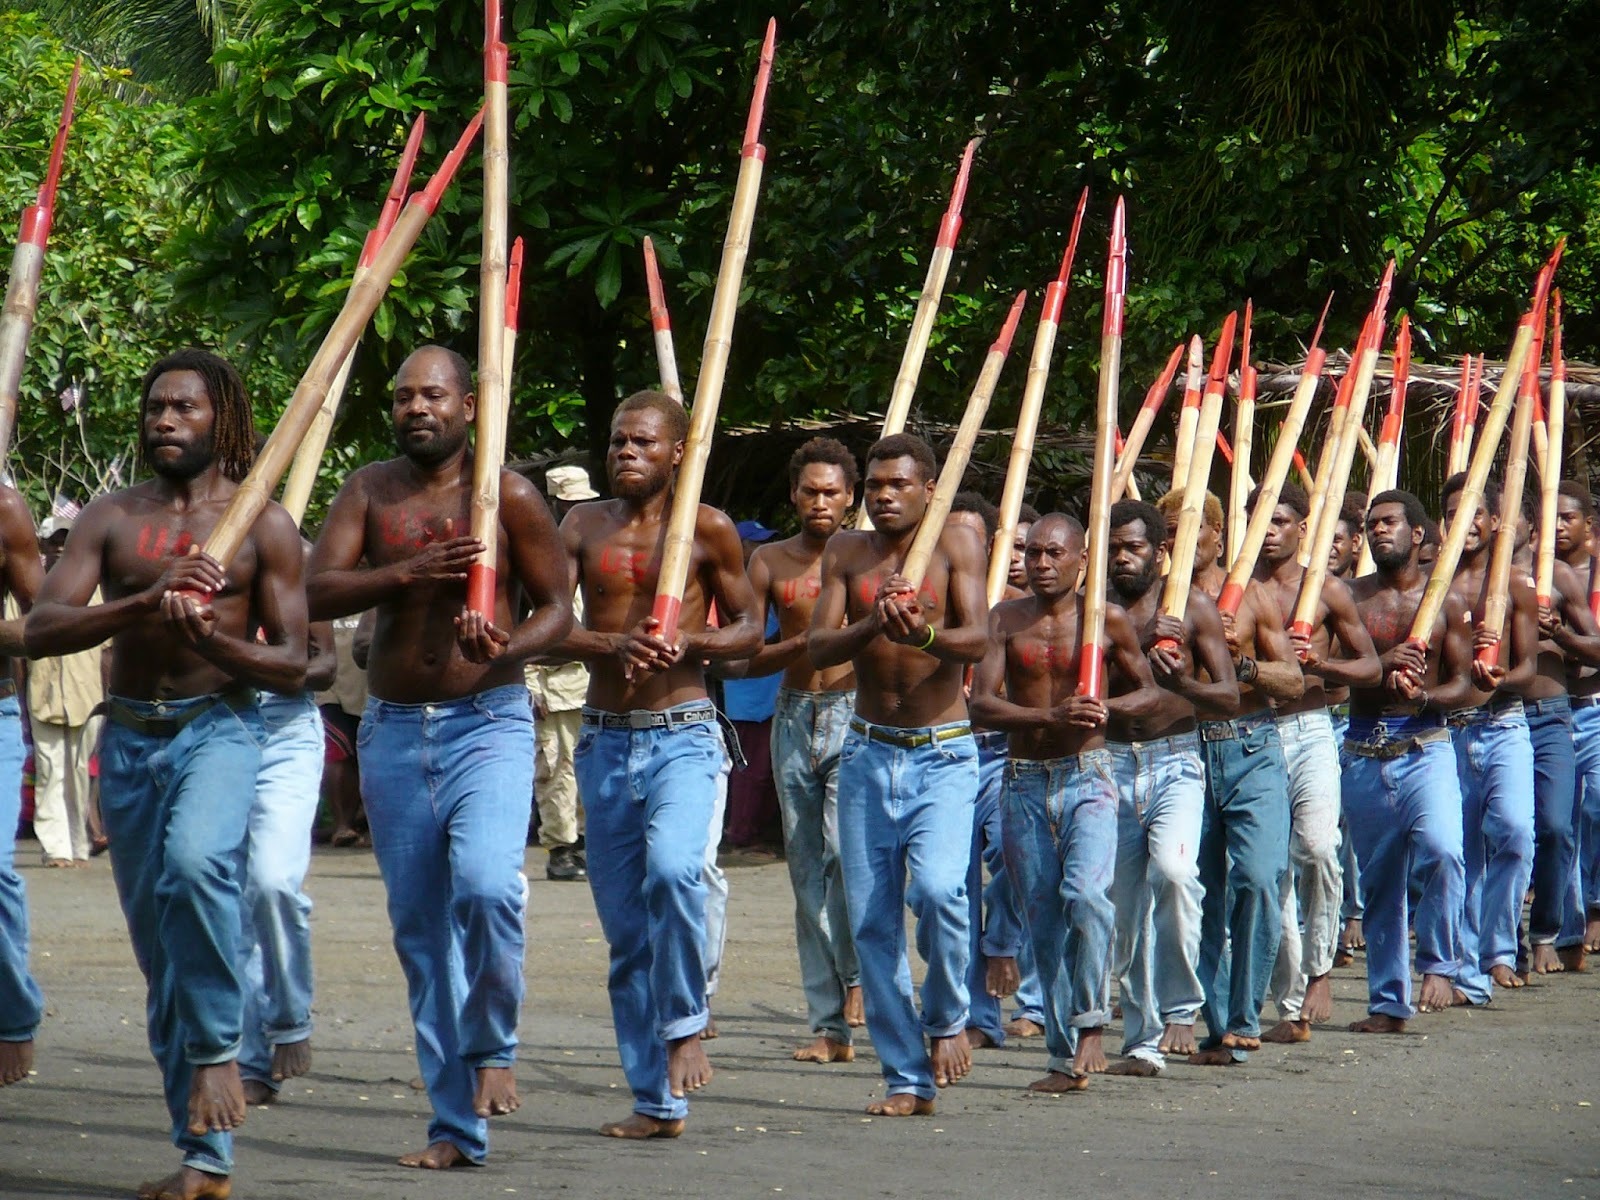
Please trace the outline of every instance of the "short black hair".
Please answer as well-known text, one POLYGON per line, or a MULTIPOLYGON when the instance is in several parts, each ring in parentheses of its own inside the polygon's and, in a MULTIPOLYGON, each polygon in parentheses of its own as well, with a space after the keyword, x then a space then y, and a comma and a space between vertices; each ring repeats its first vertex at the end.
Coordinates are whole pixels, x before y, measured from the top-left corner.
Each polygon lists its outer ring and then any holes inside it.
POLYGON ((1368 504, 1366 493, 1352 490, 1345 493, 1336 523, 1341 522, 1347 525, 1352 534, 1359 534, 1363 533, 1368 504))
POLYGON ((687 412, 683 405, 664 392, 649 389, 636 392, 626 398, 617 406, 612 418, 613 426, 617 418, 630 412, 651 411, 659 413, 666 423, 668 434, 674 442, 685 442, 688 436, 689 420, 687 412))
POLYGON ((1414 528, 1426 528, 1430 522, 1422 501, 1412 493, 1401 489, 1390 489, 1371 498, 1368 508, 1369 513, 1381 504, 1399 504, 1403 509, 1408 525, 1414 528))
POLYGON ((1161 544, 1166 538, 1166 520, 1160 510, 1147 501, 1126 498, 1116 502, 1111 508, 1108 519, 1108 530, 1113 530, 1139 521, 1144 525, 1147 538, 1154 544, 1161 544))
POLYGON ((448 347, 437 344, 426 344, 418 347, 407 356, 408 360, 416 355, 427 352, 435 352, 444 355, 452 370, 456 384, 463 396, 471 394, 474 388, 470 363, 462 354, 448 347))
POLYGON ((1442 546, 1443 542, 1439 525, 1431 518, 1425 517, 1422 524, 1423 534, 1422 546, 1442 546))
POLYGON ((820 436, 809 439, 794 452, 789 461, 789 474, 792 488, 797 485, 801 473, 804 467, 811 464, 824 464, 838 466, 843 473, 845 486, 853 492, 859 480, 859 473, 855 457, 844 444, 833 438, 820 436))
POLYGON ((952 499, 950 507, 950 513, 963 512, 976 513, 982 520, 986 530, 986 538, 992 540, 997 532, 999 515, 997 507, 980 494, 970 490, 964 490, 956 493, 952 499))
MULTIPOLYGON (((1280 488, 1276 504, 1287 507, 1303 520, 1309 517, 1310 511, 1309 499, 1301 485, 1286 480, 1280 488)), ((1259 485, 1250 491, 1246 506, 1247 511, 1253 512, 1261 495, 1261 488, 1259 485)))
MULTIPOLYGON (((1494 516, 1499 514, 1502 502, 1502 492, 1499 484, 1492 476, 1485 480, 1482 491, 1482 503, 1485 509, 1494 516)), ((1442 512, 1450 499, 1465 489, 1467 478, 1467 472, 1457 472, 1446 479, 1441 489, 1440 503, 1442 512)))
POLYGON ((912 458, 919 468, 923 482, 934 480, 938 472, 938 464, 932 449, 925 440, 912 434, 898 433, 879 439, 868 451, 866 458, 867 466, 876 461, 886 461, 904 457, 912 458))
POLYGON ((1574 499, 1585 517, 1592 519, 1595 514, 1595 508, 1593 495, 1585 486, 1574 480, 1562 480, 1558 485, 1558 494, 1574 499))
POLYGON ((1017 520, 1019 524, 1031 524, 1037 522, 1040 518, 1040 514, 1034 506, 1024 501, 1020 506, 1017 520))

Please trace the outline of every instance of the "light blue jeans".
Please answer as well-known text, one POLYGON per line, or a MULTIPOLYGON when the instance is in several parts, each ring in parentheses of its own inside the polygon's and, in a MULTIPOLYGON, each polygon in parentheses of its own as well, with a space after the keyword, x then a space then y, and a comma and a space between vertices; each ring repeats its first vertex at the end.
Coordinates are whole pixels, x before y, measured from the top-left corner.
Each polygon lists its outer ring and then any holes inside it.
MULTIPOLYGON (((867 736, 875 727, 853 716, 841 750, 839 772, 840 847, 852 929, 859 959, 868 1027, 890 1095, 908 1093, 931 1100, 936 1092, 925 1039, 961 1035, 968 1023, 969 911, 967 880, 978 773, 975 740, 967 733, 915 747, 900 747, 867 736), (908 902, 916 917, 916 946, 926 965, 920 1021, 914 1004, 910 966, 906 948, 904 910, 908 902)), ((889 736, 930 735, 967 726, 963 723, 915 729, 884 729, 889 736)))
POLYGON ((1524 704, 1534 752, 1534 787, 1535 837, 1532 882, 1534 895, 1529 910, 1529 939, 1532 944, 1562 944, 1562 924, 1569 899, 1576 852, 1573 808, 1576 778, 1572 711, 1566 694, 1524 704))
POLYGON ((729 783, 734 766, 724 744, 724 758, 717 777, 715 798, 707 829, 707 838, 702 876, 706 891, 703 955, 706 997, 708 1002, 716 995, 720 981, 720 969, 726 945, 729 890, 728 878, 717 862, 725 823, 729 783))
POLYGON ((162 1072, 174 1143, 183 1152, 183 1165, 214 1174, 232 1173, 232 1146, 230 1133, 193 1134, 187 1131, 189 1094, 196 1067, 227 1063, 239 1057, 244 988, 238 972, 241 913, 241 863, 264 732, 254 703, 238 710, 210 695, 173 702, 115 701, 144 720, 174 720, 199 709, 204 710, 172 738, 140 734, 110 719, 105 724, 100 755, 102 821, 112 845, 113 873, 136 958, 148 984, 147 1021, 151 1050, 162 1072))
POLYGON ((1033 954, 1031 938, 1024 936, 1019 949, 1017 963, 1020 981, 1014 997, 1012 1016, 1013 1020, 1026 1020, 1043 1028, 1045 1019, 1044 1012, 1045 998, 1033 954))
POLYGON ((810 1030, 845 1046, 852 1043, 852 1031, 845 1022, 843 1010, 848 989, 859 985, 860 973, 849 923, 839 851, 838 796, 838 761, 854 699, 853 691, 815 693, 784 688, 778 692, 772 737, 773 771, 782 814, 785 855, 795 900, 796 941, 810 1030))
POLYGON ((1123 1054, 1165 1066, 1158 1047, 1166 1023, 1193 1024, 1205 999, 1197 972, 1203 892, 1199 879, 1199 849, 1205 804, 1205 777, 1198 736, 1193 732, 1169 738, 1135 743, 1108 743, 1118 795, 1118 850, 1112 893, 1117 919, 1113 967, 1121 988, 1124 1026, 1123 1054))
POLYGON ((1276 719, 1288 775, 1291 824, 1288 867, 1280 883, 1280 917, 1282 933, 1271 985, 1272 994, 1284 1020, 1300 1021, 1307 984, 1331 971, 1339 933, 1343 881, 1340 863, 1340 775, 1338 751, 1327 709, 1317 709, 1276 719))
MULTIPOLYGON (((1342 922, 1362 918, 1364 910, 1363 896, 1359 875, 1359 867, 1348 825, 1347 810, 1343 800, 1343 787, 1341 770, 1340 792, 1341 802, 1339 829, 1341 842, 1340 851, 1340 864, 1342 876, 1342 897, 1339 916, 1342 922)), ((1340 706, 1341 711, 1329 710, 1336 753, 1341 752, 1349 726, 1348 706, 1340 706)))
POLYGON ((1563 945, 1578 945, 1584 934, 1589 912, 1600 913, 1600 704, 1574 701, 1573 708, 1573 738, 1576 764, 1575 809, 1578 854, 1573 886, 1570 891, 1559 942, 1563 945))
POLYGON ((974 735, 978 751, 979 784, 975 804, 967 889, 969 908, 969 1027, 984 1032, 997 1047, 1005 1043, 1004 1019, 1000 1000, 987 992, 987 969, 990 958, 1019 958, 1025 938, 1020 904, 1004 858, 1002 828, 1002 797, 1007 761, 1007 738, 1003 733, 985 732, 974 735), (985 888, 983 877, 986 866, 991 880, 985 888))
POLYGON ((531 703, 526 686, 511 684, 452 701, 401 705, 369 697, 357 739, 361 784, 377 862, 385 884, 395 949, 406 978, 419 1066, 433 1109, 428 1142, 448 1141, 474 1162, 483 1162, 488 1150, 487 1121, 472 1110, 478 1068, 511 1066, 515 1061, 517 1022, 524 990, 523 961, 527 881, 521 870, 531 809, 535 747, 531 703))
MULTIPOLYGON (((1409 946, 1408 861, 1424 886, 1415 915, 1416 961, 1418 972, 1453 978, 1459 973, 1459 924, 1464 907, 1463 810, 1454 751, 1449 740, 1435 740, 1396 758, 1382 759, 1354 755, 1347 746, 1342 755, 1344 794, 1366 894, 1365 929, 1370 1012, 1409 1020, 1413 1015, 1409 946)), ((1408 739, 1441 727, 1435 718, 1351 718, 1350 743, 1408 739)))
POLYGON ((30 936, 25 884, 15 869, 15 845, 20 813, 22 779, 25 751, 21 735, 20 706, 16 695, 0 699, 0 1041, 18 1042, 32 1040, 43 1013, 43 996, 28 967, 30 936))
MULTIPOLYGON (((665 728, 603 728, 594 723, 602 715, 588 708, 575 753, 577 780, 587 816, 586 842, 590 885, 610 953, 608 986, 622 1067, 634 1096, 634 1111, 663 1121, 685 1118, 688 1101, 669 1092, 666 1043, 698 1034, 708 1021, 705 963, 707 895, 704 873, 709 824, 728 755, 721 730, 714 720, 665 728)), ((710 707, 708 701, 693 701, 667 713, 710 707)))
POLYGON ((239 1058, 241 1075, 277 1091, 280 1085, 270 1077, 273 1047, 307 1040, 312 1034, 313 975, 309 915, 313 904, 302 888, 310 861, 312 828, 319 803, 324 754, 322 717, 310 692, 288 697, 263 691, 259 703, 265 738, 247 835, 240 949, 244 990, 243 1045, 239 1058))
POLYGON ((1452 722, 1452 738, 1463 805, 1464 908, 1460 928, 1459 968, 1454 983, 1475 1004, 1487 1004, 1493 991, 1488 969, 1498 965, 1515 966, 1521 905, 1531 879, 1534 822, 1533 751, 1526 720, 1518 703, 1496 712, 1476 710, 1472 719, 1452 722))
MULTIPOLYGON (((1207 778, 1205 813, 1201 833, 1199 871, 1204 890, 1198 972, 1204 992, 1208 1038, 1201 1046, 1214 1049, 1226 1033, 1259 1037, 1259 1019, 1276 961, 1281 932, 1280 885, 1288 865, 1290 817, 1286 770, 1278 729, 1270 715, 1258 715, 1231 722, 1207 722, 1202 729, 1231 728, 1232 734, 1221 740, 1201 740, 1207 778)), ((1234 1049, 1234 1060, 1244 1061, 1248 1052, 1234 1049)))
POLYGON ((1046 984, 1045 1032, 1049 1071, 1072 1075, 1079 1029, 1099 1029, 1111 1019, 1110 982, 1111 950, 1115 912, 1110 895, 1117 857, 1117 794, 1109 751, 1097 750, 1055 760, 1011 760, 1007 766, 1003 799, 1005 863, 1020 893, 1040 978, 1046 984))

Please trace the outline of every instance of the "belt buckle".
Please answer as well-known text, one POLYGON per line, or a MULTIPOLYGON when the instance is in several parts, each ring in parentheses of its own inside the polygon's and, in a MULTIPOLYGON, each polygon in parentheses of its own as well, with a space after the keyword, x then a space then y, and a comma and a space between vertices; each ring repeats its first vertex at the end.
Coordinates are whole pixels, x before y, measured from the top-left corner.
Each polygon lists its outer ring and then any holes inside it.
POLYGON ((657 714, 635 710, 627 713, 627 725, 630 730, 638 731, 647 730, 655 727, 657 714))
POLYGON ((1386 722, 1381 719, 1375 723, 1367 744, 1377 746, 1386 745, 1394 740, 1386 722))

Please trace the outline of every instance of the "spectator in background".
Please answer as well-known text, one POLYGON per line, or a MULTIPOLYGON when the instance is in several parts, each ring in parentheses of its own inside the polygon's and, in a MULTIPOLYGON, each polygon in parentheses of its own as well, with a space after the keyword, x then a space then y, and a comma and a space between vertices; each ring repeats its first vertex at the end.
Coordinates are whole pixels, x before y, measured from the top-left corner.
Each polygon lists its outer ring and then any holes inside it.
MULTIPOLYGON (((724 711, 734 724, 747 765, 732 774, 729 785, 725 842, 733 848, 770 850, 775 854, 782 841, 781 817, 772 768, 770 739, 781 675, 722 680, 724 711)), ((756 547, 776 536, 776 531, 753 519, 736 524, 747 566, 756 547)), ((769 611, 764 637, 770 641, 780 634, 776 611, 769 611)))
MULTIPOLYGON (((34 829, 47 867, 86 866, 91 855, 90 761, 96 749, 101 719, 94 711, 104 698, 102 682, 102 646, 65 656, 35 660, 29 664, 26 695, 33 750, 35 796, 34 829)), ((71 517, 50 516, 40 526, 40 540, 46 571, 59 559, 73 521, 71 517)))
POLYGON ((322 796, 334 823, 329 843, 336 847, 370 847, 361 797, 356 745, 361 716, 367 700, 366 665, 375 617, 373 611, 332 621, 337 673, 332 687, 315 695, 322 715, 325 739, 322 796))

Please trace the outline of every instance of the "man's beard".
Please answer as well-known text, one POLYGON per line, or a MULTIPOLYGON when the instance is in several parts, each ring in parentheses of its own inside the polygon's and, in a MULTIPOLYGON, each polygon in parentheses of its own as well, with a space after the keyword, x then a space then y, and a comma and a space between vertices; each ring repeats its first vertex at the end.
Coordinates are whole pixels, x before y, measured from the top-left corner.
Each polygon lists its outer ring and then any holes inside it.
POLYGON ((203 442, 175 448, 182 452, 176 461, 162 462, 157 459, 155 452, 168 446, 157 447, 146 443, 144 447, 145 459, 155 474, 170 481, 184 482, 195 478, 209 467, 214 459, 214 439, 208 438, 203 442))
POLYGON ((1112 589, 1120 597, 1130 602, 1135 602, 1147 594, 1159 574, 1156 565, 1153 561, 1146 570, 1125 584, 1119 576, 1113 574, 1109 578, 1112 589))
POLYGON ((395 434, 397 446, 403 455, 422 467, 432 467, 443 463, 460 450, 466 441, 467 432, 464 426, 456 433, 443 428, 432 439, 415 446, 407 444, 405 431, 397 430, 395 434))
POLYGON ((614 478, 609 481, 610 490, 613 496, 626 500, 639 501, 649 499, 664 490, 667 482, 665 478, 646 475, 632 475, 622 478, 614 478))
POLYGON ((1376 567, 1386 570, 1396 570, 1406 565, 1410 559, 1413 547, 1408 543, 1396 544, 1384 550, 1375 544, 1369 543, 1369 549, 1376 567))

